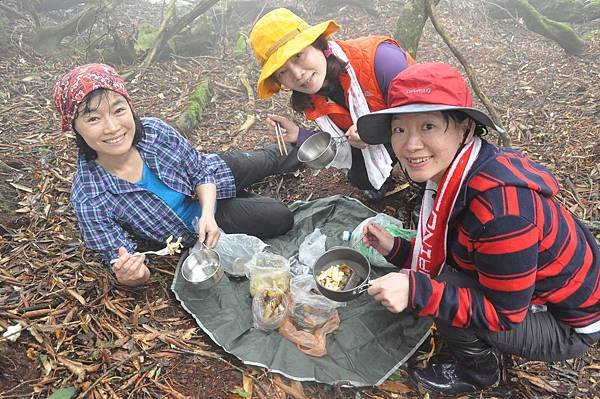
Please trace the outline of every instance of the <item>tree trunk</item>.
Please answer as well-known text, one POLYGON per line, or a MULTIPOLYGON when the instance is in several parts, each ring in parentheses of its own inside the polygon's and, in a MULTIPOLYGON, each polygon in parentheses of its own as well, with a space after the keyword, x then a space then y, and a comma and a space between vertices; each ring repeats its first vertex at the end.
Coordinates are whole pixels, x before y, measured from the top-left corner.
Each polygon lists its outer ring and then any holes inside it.
POLYGON ((365 11, 370 15, 377 17, 380 14, 370 4, 370 2, 366 2, 363 0, 318 0, 315 8, 321 11, 326 10, 339 10, 343 7, 349 5, 357 7, 365 11))
POLYGON ((98 0, 31 0, 30 3, 33 9, 38 12, 45 12, 66 9, 72 8, 80 4, 94 3, 98 3, 98 0))
POLYGON ((543 15, 553 20, 561 22, 578 22, 591 21, 600 17, 600 1, 568 0, 529 0, 530 4, 538 10, 543 15))
MULTIPOLYGON (((591 21, 600 18, 600 1, 568 0, 529 0, 529 4, 535 8, 542 15, 555 21, 562 22, 580 22, 591 21)), ((514 17, 518 10, 514 3, 510 0, 495 0, 487 4, 487 8, 493 18, 501 19, 514 17)))
POLYGON ((578 55, 583 53, 584 49, 584 41, 566 24, 554 21, 542 15, 526 0, 512 0, 518 8, 520 15, 524 18, 527 28, 535 32, 555 41, 568 53, 578 55))
POLYGON ((584 41, 566 24, 552 20, 543 15, 526 0, 489 0, 488 6, 492 12, 490 13, 496 18, 500 18, 509 16, 514 18, 518 17, 523 18, 528 29, 552 40, 556 42, 569 54, 580 55, 584 50, 584 41))
POLYGON ((57 46, 64 37, 82 32, 91 26, 96 20, 98 14, 108 10, 112 7, 106 2, 82 11, 69 20, 62 24, 58 24, 47 28, 40 29, 35 35, 33 39, 33 44, 34 49, 42 53, 49 53, 57 46))
MULTIPOLYGON (((152 48, 148 53, 141 65, 143 68, 152 64, 159 58, 164 48, 165 44, 178 33, 194 21, 198 17, 204 13, 220 0, 202 0, 187 14, 174 24, 170 24, 172 17, 168 12, 163 21, 156 39, 152 48)), ((174 8, 174 0, 172 0, 173 6, 174 8)), ((171 4, 169 4, 169 8, 171 8, 171 4)))
MULTIPOLYGON (((409 53, 412 57, 416 59, 418 46, 424 25, 428 18, 426 9, 422 1, 423 0, 409 0, 404 3, 398 11, 399 16, 396 26, 396 30, 393 38, 400 44, 403 49, 409 53)), ((439 0, 434 0, 434 6, 438 6, 439 0)))

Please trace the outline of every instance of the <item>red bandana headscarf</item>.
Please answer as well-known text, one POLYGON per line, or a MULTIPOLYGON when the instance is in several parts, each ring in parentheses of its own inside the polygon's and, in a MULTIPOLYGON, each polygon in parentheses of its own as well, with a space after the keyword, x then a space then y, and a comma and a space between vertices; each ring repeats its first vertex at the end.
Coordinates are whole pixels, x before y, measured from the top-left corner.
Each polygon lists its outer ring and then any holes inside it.
POLYGON ((96 63, 79 66, 67 73, 55 84, 54 93, 54 99, 55 105, 61 116, 61 127, 63 132, 71 130, 73 121, 77 108, 81 102, 83 102, 87 95, 93 91, 101 88, 114 91, 124 96, 131 105, 131 99, 125 87, 125 83, 122 77, 110 66, 96 63))

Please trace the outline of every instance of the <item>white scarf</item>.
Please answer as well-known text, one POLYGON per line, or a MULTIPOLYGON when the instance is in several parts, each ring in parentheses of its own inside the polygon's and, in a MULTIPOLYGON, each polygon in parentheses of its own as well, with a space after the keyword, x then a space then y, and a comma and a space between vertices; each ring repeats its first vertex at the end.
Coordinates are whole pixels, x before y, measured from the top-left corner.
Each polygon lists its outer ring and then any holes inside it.
POLYGON ((431 180, 427 181, 426 188, 422 201, 417 233, 412 258, 411 269, 428 274, 432 278, 438 275, 441 271, 446 259, 448 226, 449 218, 461 188, 473 164, 477 158, 482 144, 481 139, 475 135, 472 141, 463 147, 450 166, 439 186, 431 180))
MULTIPOLYGON (((392 168, 392 161, 384 145, 370 145, 366 148, 361 150, 364 158, 367 174, 370 182, 374 188, 379 189, 390 175, 392 168)), ((347 68, 351 83, 348 95, 348 106, 353 123, 355 124, 360 116, 371 112, 352 66, 348 63, 347 68)), ((352 166, 351 147, 347 140, 336 140, 337 148, 337 153, 334 159, 327 167, 343 168, 348 169, 352 166)), ((321 130, 328 132, 334 138, 338 137, 345 138, 345 134, 327 115, 318 117, 315 121, 321 130)), ((334 55, 344 62, 349 62, 346 55, 338 44, 333 41, 329 41, 329 46, 332 50, 334 55)))

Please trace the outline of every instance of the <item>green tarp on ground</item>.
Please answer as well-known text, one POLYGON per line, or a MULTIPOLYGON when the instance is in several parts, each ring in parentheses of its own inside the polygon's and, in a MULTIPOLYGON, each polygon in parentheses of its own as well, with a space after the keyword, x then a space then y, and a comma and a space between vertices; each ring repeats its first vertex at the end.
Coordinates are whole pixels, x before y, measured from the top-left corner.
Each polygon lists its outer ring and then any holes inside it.
MULTIPOLYGON (((181 258, 171 288, 182 305, 195 319, 204 332, 226 351, 237 357, 246 364, 259 366, 296 380, 356 386, 372 386, 380 384, 413 354, 428 335, 432 320, 414 317, 410 312, 392 314, 365 293, 338 310, 341 321, 339 328, 327 336, 327 355, 319 358, 305 355, 276 331, 265 332, 253 328, 249 284, 247 279, 229 279, 226 274, 217 286, 205 291, 198 290, 181 277, 180 266, 185 257, 181 258)), ((289 258, 297 254, 299 246, 307 235, 318 227, 327 237, 327 248, 342 244, 342 231, 347 230, 351 231, 362 221, 376 213, 355 199, 341 196, 335 196, 308 202, 296 202, 289 207, 294 212, 294 228, 285 235, 266 241, 271 247, 266 250, 289 258)), ((372 279, 392 270, 383 268, 373 268, 372 279)))

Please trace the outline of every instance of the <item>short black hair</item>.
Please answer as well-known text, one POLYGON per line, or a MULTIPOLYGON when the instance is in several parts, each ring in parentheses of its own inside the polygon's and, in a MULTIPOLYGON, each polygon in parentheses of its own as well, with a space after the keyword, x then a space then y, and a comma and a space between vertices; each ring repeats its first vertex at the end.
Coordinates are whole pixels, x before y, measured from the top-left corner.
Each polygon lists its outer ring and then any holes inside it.
POLYGON ((475 124, 475 128, 474 135, 482 137, 488 133, 487 126, 469 116, 466 112, 458 110, 446 110, 441 112, 443 116, 447 122, 451 119, 458 123, 462 123, 465 119, 470 118, 475 124))
MULTIPOLYGON (((88 145, 80 134, 75 129, 74 123, 80 113, 84 114, 95 111, 90 106, 90 102, 95 98, 103 96, 108 96, 109 89, 100 88, 89 93, 80 105, 83 105, 83 109, 76 111, 72 122, 72 129, 75 134, 75 141, 81 155, 83 155, 88 162, 97 159, 97 152, 88 145)), ((134 111, 132 107, 131 109, 135 125, 135 133, 132 145, 136 145, 143 138, 144 130, 141 120, 134 111)))

